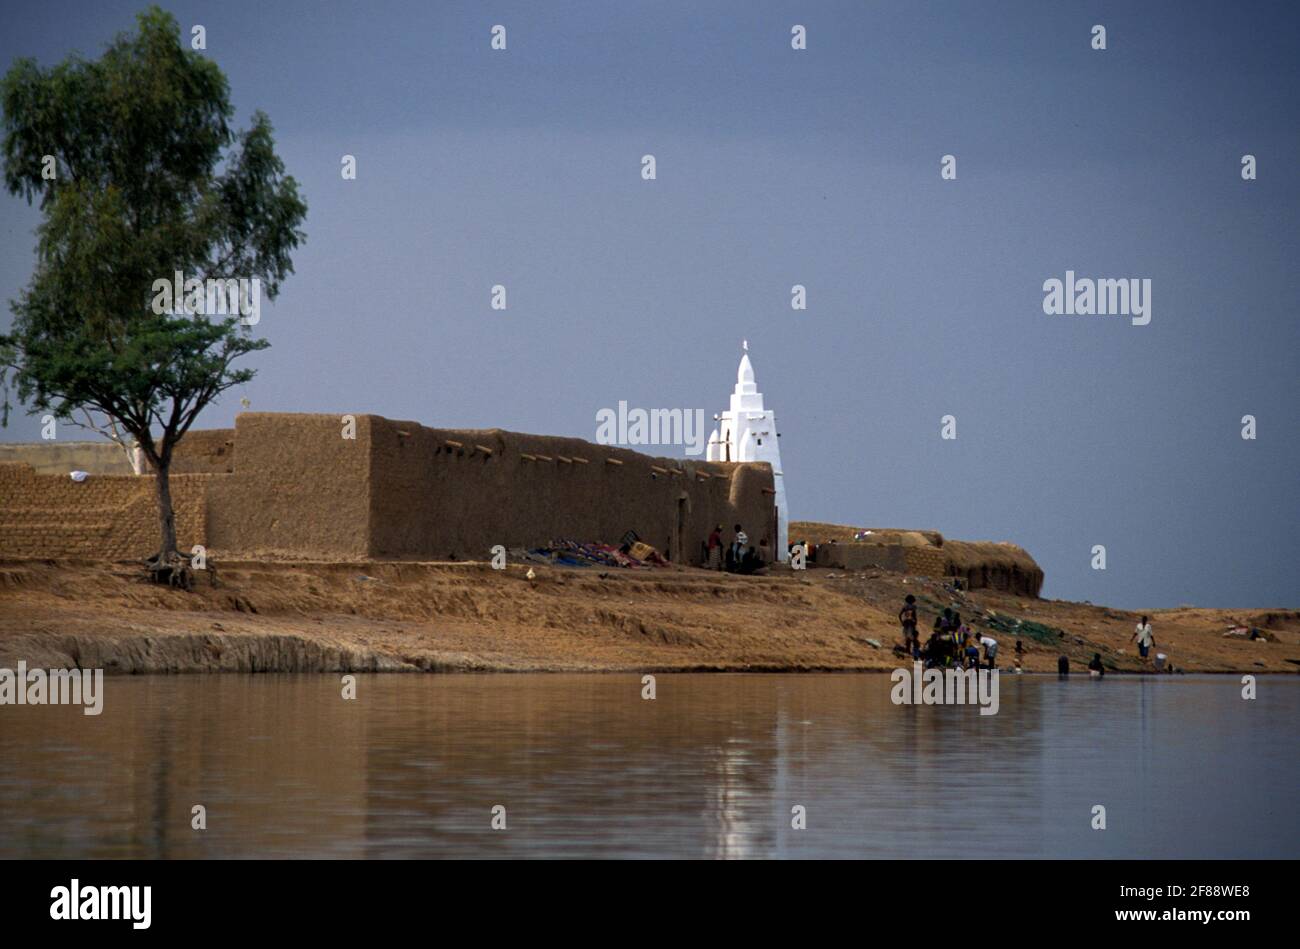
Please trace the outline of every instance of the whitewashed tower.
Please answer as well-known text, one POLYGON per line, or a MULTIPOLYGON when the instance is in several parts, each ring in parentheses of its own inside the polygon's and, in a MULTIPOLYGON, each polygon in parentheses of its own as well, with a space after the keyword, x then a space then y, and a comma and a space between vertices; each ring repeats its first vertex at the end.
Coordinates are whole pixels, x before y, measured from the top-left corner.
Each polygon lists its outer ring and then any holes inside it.
MULTIPOLYGON (((774 471, 775 502, 777 513, 777 536, 775 540, 775 555, 779 561, 787 561, 788 529, 789 520, 774 411, 764 408, 763 397, 756 387, 754 371, 748 355, 747 341, 742 343, 744 351, 738 368, 737 381, 730 400, 730 408, 714 418, 721 424, 713 432, 708 442, 706 458, 710 461, 768 462, 774 471)), ((756 531, 745 526, 754 542, 767 531, 765 526, 756 531)))

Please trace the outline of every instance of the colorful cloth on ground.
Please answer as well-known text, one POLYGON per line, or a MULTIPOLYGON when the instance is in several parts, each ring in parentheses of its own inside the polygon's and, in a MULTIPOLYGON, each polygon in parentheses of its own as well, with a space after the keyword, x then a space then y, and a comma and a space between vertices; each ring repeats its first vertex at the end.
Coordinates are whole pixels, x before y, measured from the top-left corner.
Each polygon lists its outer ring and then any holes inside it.
POLYGON ((566 539, 553 540, 547 547, 536 548, 529 553, 548 558, 552 562, 566 565, 587 567, 592 566, 631 568, 646 568, 653 565, 663 565, 667 563, 657 554, 653 554, 644 561, 630 556, 610 545, 597 543, 583 543, 566 539))

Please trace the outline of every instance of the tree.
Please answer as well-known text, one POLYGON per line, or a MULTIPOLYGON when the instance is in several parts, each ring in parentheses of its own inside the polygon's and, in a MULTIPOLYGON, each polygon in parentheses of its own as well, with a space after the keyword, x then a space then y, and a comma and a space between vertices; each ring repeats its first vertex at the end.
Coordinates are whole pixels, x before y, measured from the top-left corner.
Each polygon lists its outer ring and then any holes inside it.
POLYGON ((137 33, 118 35, 97 62, 74 56, 44 71, 31 59, 18 59, 0 82, 5 187, 30 202, 39 195, 42 214, 33 276, 12 307, 12 331, 0 336, 0 378, 5 386, 4 423, 8 421, 10 385, 31 412, 50 411, 58 418, 135 441, 155 476, 162 542, 150 566, 159 580, 188 574, 185 557, 178 552, 169 477, 174 450, 201 411, 229 388, 252 379, 253 370, 231 368, 234 361, 269 344, 250 335, 247 322, 258 288, 274 299, 285 276, 293 272, 290 253, 304 238, 305 204, 276 154, 268 117, 256 111, 246 132, 233 131, 227 80, 215 64, 183 46, 173 16, 154 6, 137 16, 137 33), (166 300, 157 288, 183 274, 184 300, 166 300), (237 285, 246 291, 238 302, 225 295, 237 285))

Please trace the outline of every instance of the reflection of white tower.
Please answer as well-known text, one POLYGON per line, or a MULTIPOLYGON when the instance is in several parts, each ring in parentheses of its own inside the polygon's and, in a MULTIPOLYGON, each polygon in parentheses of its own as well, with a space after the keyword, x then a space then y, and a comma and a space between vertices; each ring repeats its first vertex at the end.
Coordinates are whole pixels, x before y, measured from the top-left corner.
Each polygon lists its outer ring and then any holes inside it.
POLYGON ((709 439, 706 458, 710 461, 768 462, 774 471, 775 502, 777 513, 777 536, 775 540, 775 557, 781 561, 787 560, 788 515, 774 412, 764 409, 762 394, 757 390, 753 368, 746 351, 739 365, 736 385, 730 400, 730 408, 715 418, 721 423, 709 439))

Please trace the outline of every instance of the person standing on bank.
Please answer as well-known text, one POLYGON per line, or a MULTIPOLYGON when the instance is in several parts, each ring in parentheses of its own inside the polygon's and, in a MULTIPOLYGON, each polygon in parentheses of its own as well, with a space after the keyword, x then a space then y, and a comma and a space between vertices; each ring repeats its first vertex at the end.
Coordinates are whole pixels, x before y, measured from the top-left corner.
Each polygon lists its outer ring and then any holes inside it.
POLYGON ((904 645, 909 652, 913 652, 913 642, 918 640, 917 627, 918 618, 914 595, 908 594, 905 599, 905 604, 898 614, 902 629, 904 645))
POLYGON ((1134 634, 1130 641, 1136 641, 1141 658, 1145 664, 1148 657, 1150 649, 1154 644, 1153 632, 1147 616, 1143 615, 1135 630, 1134 634))
POLYGON ((737 569, 739 569, 748 546, 748 536, 743 530, 741 525, 738 523, 734 526, 735 535, 732 547, 732 561, 737 569))
POLYGON ((998 648, 998 642, 992 637, 986 634, 979 639, 979 643, 984 646, 985 652, 985 658, 988 669, 992 670, 996 668, 996 659, 998 648))

